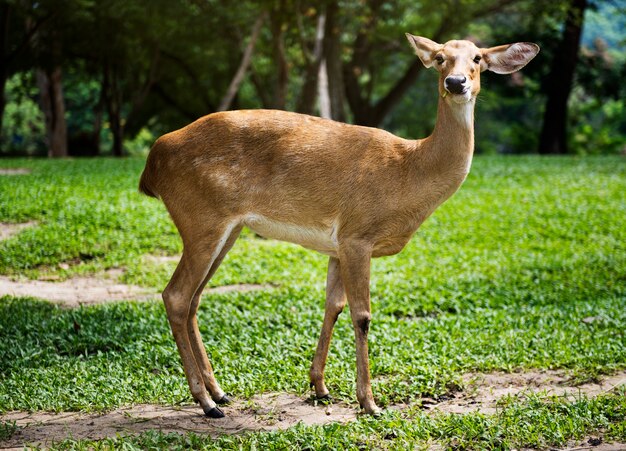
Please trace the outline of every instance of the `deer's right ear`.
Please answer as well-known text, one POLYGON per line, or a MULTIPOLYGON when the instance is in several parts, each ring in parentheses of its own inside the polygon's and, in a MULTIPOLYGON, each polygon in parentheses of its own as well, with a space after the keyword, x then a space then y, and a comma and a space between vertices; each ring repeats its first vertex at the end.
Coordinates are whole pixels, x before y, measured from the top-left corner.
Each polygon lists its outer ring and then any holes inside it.
POLYGON ((426 68, 432 67, 437 52, 441 50, 442 45, 435 42, 427 38, 416 36, 406 33, 406 36, 409 42, 414 49, 416 54, 420 59, 426 68))

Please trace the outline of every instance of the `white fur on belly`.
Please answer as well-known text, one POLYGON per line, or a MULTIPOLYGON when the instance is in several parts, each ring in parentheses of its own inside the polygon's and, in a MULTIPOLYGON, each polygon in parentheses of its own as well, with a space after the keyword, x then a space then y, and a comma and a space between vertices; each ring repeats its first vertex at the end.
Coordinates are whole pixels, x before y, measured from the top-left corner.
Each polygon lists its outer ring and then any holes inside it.
POLYGON ((245 225, 256 233, 266 238, 270 238, 293 243, 328 254, 334 254, 337 249, 337 229, 336 224, 328 228, 318 228, 302 226, 295 224, 276 221, 257 214, 250 214, 245 217, 243 221, 245 225))

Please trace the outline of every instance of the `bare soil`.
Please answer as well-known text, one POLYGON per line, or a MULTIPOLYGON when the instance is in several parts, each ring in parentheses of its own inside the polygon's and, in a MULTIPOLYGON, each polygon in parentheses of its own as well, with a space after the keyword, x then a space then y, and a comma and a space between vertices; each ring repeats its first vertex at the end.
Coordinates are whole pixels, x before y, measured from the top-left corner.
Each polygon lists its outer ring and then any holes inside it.
MULTIPOLYGON (((81 305, 90 305, 129 300, 160 300, 160 294, 152 290, 137 286, 121 284, 113 278, 99 277, 76 277, 63 281, 23 280, 13 280, 8 277, 0 276, 0 296, 8 295, 18 297, 34 297, 58 304, 64 307, 77 307, 81 305)), ((204 289, 204 294, 216 293, 220 294, 234 291, 245 292, 249 291, 271 289, 273 285, 247 284, 237 284, 204 289)))
MULTIPOLYGON (((307 425, 321 425, 334 422, 344 423, 356 419, 358 415, 357 407, 341 403, 325 406, 288 393, 270 393, 256 396, 249 400, 237 400, 231 405, 224 408, 226 419, 207 419, 198 406, 173 407, 154 405, 139 405, 121 408, 104 414, 89 414, 78 412, 53 413, 41 412, 13 412, 0 416, 0 422, 15 422, 19 429, 10 439, 0 443, 0 448, 21 447, 27 445, 44 445, 67 438, 97 440, 118 435, 134 435, 150 430, 181 433, 190 432, 215 436, 253 431, 266 431, 289 428, 301 422, 307 425)), ((595 383, 588 383, 576 387, 568 386, 565 373, 556 371, 541 372, 477 374, 465 375, 466 390, 458 393, 452 398, 440 402, 423 398, 422 405, 430 412, 444 412, 461 414, 476 411, 494 414, 498 401, 504 396, 515 396, 521 398, 531 393, 544 393, 548 395, 594 396, 615 389, 618 385, 626 384, 626 370, 595 383)), ((569 443, 568 450, 583 450, 590 449, 605 451, 626 450, 626 444, 603 444, 601 438, 591 437, 582 441, 569 443)), ((395 405, 390 409, 404 409, 405 405, 395 405)))
POLYGON ((609 392, 618 386, 626 384, 626 371, 622 371, 614 375, 605 377, 598 382, 593 382, 572 386, 570 379, 566 374, 560 371, 539 371, 535 372, 513 373, 468 374, 463 377, 465 390, 456 393, 446 400, 440 402, 426 398, 422 399, 423 404, 430 410, 435 410, 448 413, 456 413, 463 414, 475 411, 487 414, 496 413, 500 401, 504 398, 510 396, 521 399, 531 394, 540 394, 548 396, 569 396, 574 397, 582 395, 594 397, 602 393, 609 392))
POLYGON ((26 175, 31 173, 31 169, 25 168, 0 168, 0 175, 26 175))
POLYGON ((301 422, 307 425, 316 425, 334 422, 344 422, 354 420, 357 414, 356 409, 339 403, 331 406, 314 405, 305 399, 286 393, 262 394, 246 401, 235 401, 232 405, 223 407, 227 417, 220 419, 211 419, 204 416, 199 406, 172 407, 152 405, 139 405, 115 410, 106 414, 62 413, 36 413, 14 412, 0 417, 0 421, 15 421, 20 430, 8 440, 0 443, 0 447, 19 447, 27 445, 44 445, 70 437, 74 439, 90 439, 95 440, 122 435, 138 434, 150 430, 157 430, 164 433, 175 432, 181 433, 188 432, 217 436, 224 434, 235 434, 247 431, 266 431, 289 428, 301 422))
POLYGON ((76 277, 60 282, 55 282, 36 280, 13 280, 7 277, 0 277, 0 296, 7 295, 18 297, 34 297, 56 303, 68 307, 77 307, 81 305, 88 305, 114 301, 137 299, 156 298, 156 293, 141 287, 119 284, 116 280, 92 277, 76 277))
POLYGON ((0 222, 0 241, 5 240, 11 237, 26 228, 35 226, 37 224, 36 221, 29 221, 31 222, 19 223, 6 223, 0 222))

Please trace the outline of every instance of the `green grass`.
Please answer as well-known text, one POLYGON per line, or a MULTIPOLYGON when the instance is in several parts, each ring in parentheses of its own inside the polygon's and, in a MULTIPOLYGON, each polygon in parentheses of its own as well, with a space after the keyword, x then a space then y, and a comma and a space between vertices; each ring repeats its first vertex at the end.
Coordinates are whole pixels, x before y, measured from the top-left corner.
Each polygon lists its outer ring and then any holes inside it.
MULTIPOLYGON (((535 368, 565 369, 582 381, 626 367, 626 161, 622 158, 478 157, 464 187, 432 216, 400 255, 374 261, 372 269, 372 326, 370 334, 370 354, 375 397, 381 405, 443 394, 460 383, 460 376, 468 371, 519 370, 535 368)), ((0 298, 0 410, 104 410, 127 404, 145 402, 175 404, 192 402, 161 303, 127 303, 66 310, 35 299, 0 298)), ((161 203, 137 194, 136 186, 143 160, 1 160, 0 167, 32 167, 31 175, 0 176, 0 222, 37 220, 39 224, 0 244, 0 274, 33 277, 49 273, 63 278, 119 266, 127 269, 124 281, 162 290, 176 264, 148 261, 143 255, 180 253, 180 240, 161 203)), ((289 244, 263 240, 245 231, 210 284, 275 283, 279 288, 267 291, 205 296, 199 315, 201 330, 223 388, 241 398, 265 391, 308 392, 308 370, 321 324, 326 258, 289 244)), ((382 420, 362 419, 350 425, 292 429, 284 432, 222 438, 221 446, 264 449, 266 443, 308 443, 334 449, 343 444, 403 449, 404 440, 436 440, 457 447, 506 449, 517 446, 547 446, 600 429, 624 441, 624 397, 609 395, 592 400, 537 402, 510 405, 498 416, 475 415, 428 417, 415 410, 403 413, 386 413, 382 420), (542 426, 554 415, 555 427, 542 426), (605 413, 591 418, 594 409, 605 413)), ((354 403, 354 344, 347 313, 338 322, 327 369, 327 384, 335 398, 354 403)), ((157 447, 158 443, 214 445, 203 437, 150 434, 108 443, 112 446, 157 447)), ((71 441, 62 446, 93 446, 71 441)))
POLYGON ((16 431, 17 433, 18 428, 15 421, 0 421, 0 440, 4 440, 9 439, 16 431))

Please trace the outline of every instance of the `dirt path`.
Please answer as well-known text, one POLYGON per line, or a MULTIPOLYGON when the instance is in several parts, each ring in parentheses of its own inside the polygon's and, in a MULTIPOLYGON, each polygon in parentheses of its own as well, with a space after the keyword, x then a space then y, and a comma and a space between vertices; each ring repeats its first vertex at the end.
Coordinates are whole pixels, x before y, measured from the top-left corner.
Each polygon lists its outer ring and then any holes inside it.
POLYGON ((157 296, 154 291, 139 287, 121 284, 111 279, 91 277, 76 277, 60 282, 52 282, 36 280, 21 280, 15 281, 7 277, 0 276, 0 296, 8 295, 18 297, 34 297, 42 299, 69 307, 76 307, 80 305, 100 304, 98 303, 136 299, 144 299, 157 296))
MULTIPOLYGON (((81 305, 89 305, 128 300, 149 300, 160 299, 160 294, 152 290, 136 286, 121 284, 113 278, 99 277, 76 277, 60 282, 53 282, 37 280, 13 280, 7 277, 0 276, 0 296, 8 295, 18 297, 33 297, 56 303, 66 307, 77 307, 81 305)), ((222 293, 236 291, 243 292, 257 290, 273 289, 273 285, 247 284, 238 284, 211 288, 204 290, 203 294, 222 293)))
MULTIPOLYGON (((0 421, 17 423, 18 431, 10 439, 0 443, 0 448, 20 447, 27 444, 44 445, 67 438, 97 440, 118 435, 134 435, 150 430, 158 430, 162 432, 191 432, 213 436, 251 431, 265 431, 290 428, 300 422, 309 425, 319 425, 335 422, 343 423, 357 419, 357 408, 340 402, 330 406, 314 405, 305 399, 287 393, 274 393, 256 396, 249 400, 238 400, 225 408, 226 419, 209 419, 202 416, 200 408, 196 406, 171 407, 154 405, 140 405, 122 408, 103 414, 88 414, 77 412, 69 412, 57 414, 42 412, 12 412, 0 417, 0 421)), ((597 382, 574 387, 564 385, 567 379, 564 373, 555 371, 509 374, 502 373, 465 375, 466 390, 443 402, 423 398, 422 404, 429 412, 466 413, 477 411, 489 414, 495 412, 497 401, 503 396, 510 395, 522 398, 530 393, 545 393, 549 395, 586 395, 592 397, 626 383, 626 370, 597 382)), ((570 449, 584 449, 609 450, 626 449, 626 445, 614 444, 591 445, 586 440, 571 444, 570 449)), ((394 405, 391 409, 404 409, 405 405, 394 405)))
POLYGON ((429 410, 438 410, 443 412, 464 414, 477 410, 486 414, 496 413, 498 400, 506 396, 513 396, 521 398, 530 394, 538 393, 550 396, 579 396, 583 394, 589 397, 594 397, 612 390, 621 385, 626 385, 626 371, 622 371, 612 376, 604 377, 601 381, 576 386, 568 385, 568 377, 561 371, 543 371, 541 372, 474 374, 464 375, 465 390, 455 394, 453 398, 439 403, 433 400, 424 399, 423 403, 428 405, 429 410))
POLYGON ((32 170, 28 168, 0 168, 0 176, 22 175, 26 175, 31 174, 32 170))
POLYGON ((17 447, 29 444, 45 444, 71 437, 75 439, 101 439, 119 434, 125 435, 136 434, 150 430, 158 430, 165 433, 172 432, 192 432, 209 435, 214 437, 224 434, 234 434, 246 431, 265 431, 288 428, 302 422, 307 425, 316 425, 329 423, 350 421, 356 419, 356 409, 340 404, 331 406, 313 405, 295 395, 274 393, 261 395, 245 401, 236 401, 231 405, 224 408, 227 416, 221 419, 210 419, 203 416, 200 408, 196 405, 175 408, 155 405, 140 405, 115 410, 105 414, 63 413, 59 414, 14 412, 0 417, 0 421, 15 421, 20 430, 5 443, 0 442, 0 447, 17 447))
POLYGON ((6 223, 0 222, 0 241, 5 240, 11 237, 26 228, 35 226, 37 224, 36 220, 23 223, 6 223))

